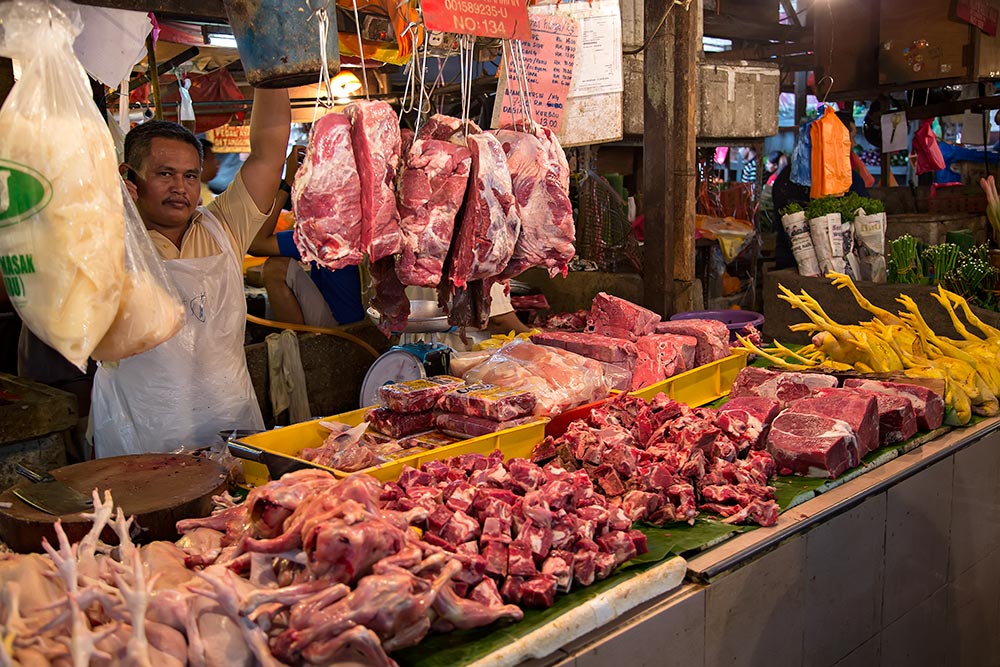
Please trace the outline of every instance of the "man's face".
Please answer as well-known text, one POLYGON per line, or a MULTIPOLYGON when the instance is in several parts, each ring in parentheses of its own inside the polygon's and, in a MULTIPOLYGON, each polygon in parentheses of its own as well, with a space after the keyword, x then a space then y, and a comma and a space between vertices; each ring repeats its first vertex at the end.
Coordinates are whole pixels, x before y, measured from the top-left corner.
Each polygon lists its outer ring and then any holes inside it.
POLYGON ((185 226, 190 222, 199 200, 201 171, 198 154, 194 147, 182 141, 158 137, 152 140, 150 154, 141 165, 136 165, 138 174, 137 189, 138 195, 137 206, 143 219, 147 226, 174 227, 185 226))

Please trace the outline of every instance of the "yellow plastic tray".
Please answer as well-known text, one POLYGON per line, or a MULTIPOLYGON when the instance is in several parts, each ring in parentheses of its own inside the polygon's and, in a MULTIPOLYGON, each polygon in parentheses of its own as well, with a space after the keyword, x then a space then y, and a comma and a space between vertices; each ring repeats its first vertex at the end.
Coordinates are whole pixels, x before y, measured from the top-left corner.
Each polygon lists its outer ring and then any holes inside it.
MULTIPOLYGON (((547 417, 537 421, 475 438, 436 448, 358 471, 369 474, 383 482, 394 481, 406 465, 416 468, 428 461, 447 458, 469 453, 488 454, 499 448, 503 453, 505 458, 530 457, 532 449, 544 439, 547 417)), ((336 421, 352 426, 360 424, 371 407, 357 410, 319 420, 304 422, 242 438, 244 442, 264 450, 296 457, 303 449, 319 447, 330 432, 318 423, 325 420, 336 421)), ((269 481, 267 468, 263 464, 242 460, 244 475, 247 484, 253 486, 261 485, 269 481)), ((347 477, 350 473, 317 465, 338 477, 347 477)))
POLYGON ((746 365, 747 353, 736 352, 725 358, 677 375, 629 394, 649 400, 662 392, 674 400, 693 406, 702 406, 729 394, 733 382, 738 374, 746 365))

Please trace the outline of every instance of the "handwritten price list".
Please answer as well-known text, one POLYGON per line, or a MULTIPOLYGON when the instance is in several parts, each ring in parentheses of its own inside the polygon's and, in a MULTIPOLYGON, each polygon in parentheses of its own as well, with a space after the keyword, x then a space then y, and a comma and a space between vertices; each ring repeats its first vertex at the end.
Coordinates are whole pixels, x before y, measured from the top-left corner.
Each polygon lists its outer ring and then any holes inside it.
MULTIPOLYGON (((572 80, 578 40, 578 21, 567 17, 532 14, 530 18, 532 39, 522 43, 524 69, 527 81, 527 92, 534 121, 556 133, 561 129, 564 107, 572 80)), ((522 88, 514 78, 513 68, 508 68, 500 118, 501 126, 521 120, 524 115, 522 101, 522 88)))

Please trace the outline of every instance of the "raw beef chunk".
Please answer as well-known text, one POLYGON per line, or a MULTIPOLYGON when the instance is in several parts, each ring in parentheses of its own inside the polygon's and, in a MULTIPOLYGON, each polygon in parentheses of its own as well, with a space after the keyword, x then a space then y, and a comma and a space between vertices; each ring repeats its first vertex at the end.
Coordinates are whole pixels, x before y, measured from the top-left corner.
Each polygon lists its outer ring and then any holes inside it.
POLYGON ((369 411, 366 418, 374 429, 394 438, 398 438, 433 429, 435 424, 435 420, 433 411, 417 413, 402 413, 394 412, 385 408, 376 408, 369 411))
POLYGON ((741 370, 734 381, 730 394, 732 398, 755 396, 776 400, 784 406, 795 400, 809 396, 815 390, 821 388, 833 388, 839 386, 836 377, 823 374, 784 372, 773 371, 755 367, 747 367, 741 370))
POLYGON ((383 405, 393 411, 406 413, 421 412, 433 409, 441 396, 448 391, 464 384, 460 378, 444 375, 430 377, 404 382, 390 383, 379 388, 379 396, 383 405))
POLYGON ((296 221, 294 240, 304 260, 317 262, 321 265, 333 270, 361 263, 364 253, 360 180, 351 143, 351 122, 344 114, 330 113, 317 120, 311 131, 305 156, 294 183, 292 194, 293 209, 296 221))
POLYGON ((846 422, 830 417, 797 413, 787 408, 772 423, 767 444, 768 451, 773 457, 780 474, 794 473, 805 476, 835 478, 848 469, 857 446, 854 434, 846 422))
POLYGON ((857 447, 856 457, 851 461, 851 467, 858 465, 862 457, 878 448, 879 433, 877 400, 873 397, 856 394, 843 396, 809 397, 795 401, 788 406, 790 410, 797 413, 805 413, 823 416, 833 416, 848 423, 855 435, 857 447))
POLYGON ((926 387, 902 383, 886 382, 856 378, 850 378, 845 381, 845 387, 858 388, 907 398, 911 403, 914 409, 918 428, 923 431, 933 430, 941 426, 944 413, 944 401, 940 394, 926 387))
POLYGON ((656 328, 656 333, 667 333, 691 336, 697 339, 697 346, 695 363, 699 366, 725 358, 730 355, 729 342, 729 332, 726 325, 716 320, 672 320, 659 323, 656 328))
POLYGON ((395 194, 395 181, 400 158, 401 142, 398 116, 388 103, 381 101, 362 100, 346 106, 344 112, 351 121, 351 139, 358 171, 360 177, 364 246, 372 262, 399 252, 402 246, 402 235, 395 194))
POLYGON ((532 414, 537 402, 536 396, 531 392, 494 386, 489 384, 470 384, 443 393, 438 402, 439 409, 448 412, 501 421, 512 420, 532 414))
POLYGON ((407 151, 399 181, 399 209, 403 234, 403 248, 396 270, 403 284, 436 287, 440 282, 444 265, 453 237, 455 218, 464 198, 470 172, 471 156, 468 149, 450 142, 435 140, 418 140, 407 151))
POLYGON ((584 333, 554 332, 544 332, 531 336, 531 341, 537 344, 560 348, 589 358, 608 363, 631 365, 635 361, 637 354, 636 344, 629 340, 584 333))
POLYGON ((902 442, 912 437, 917 431, 917 425, 915 413, 912 405, 906 397, 852 388, 817 389, 814 396, 841 396, 848 392, 858 395, 872 396, 877 400, 879 417, 879 444, 884 445, 902 442))
POLYGON ((635 340, 639 337, 653 332, 660 321, 660 315, 623 299, 601 292, 594 297, 587 323, 587 332, 631 340, 635 340))

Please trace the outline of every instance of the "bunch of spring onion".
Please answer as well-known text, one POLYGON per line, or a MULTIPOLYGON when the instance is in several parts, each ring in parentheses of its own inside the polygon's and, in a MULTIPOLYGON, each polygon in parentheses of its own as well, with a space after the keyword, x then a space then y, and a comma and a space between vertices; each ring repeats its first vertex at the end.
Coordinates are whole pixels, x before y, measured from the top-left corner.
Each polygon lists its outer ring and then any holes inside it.
POLYGON ((922 272, 920 257, 918 251, 918 240, 912 236, 907 234, 900 237, 890 242, 889 281, 893 283, 914 284, 921 282, 922 272))
POLYGON ((931 279, 931 284, 936 285, 941 283, 942 279, 954 269, 961 253, 959 247, 953 243, 944 243, 938 245, 927 247, 922 254, 922 255, 928 269, 928 274, 931 279))

